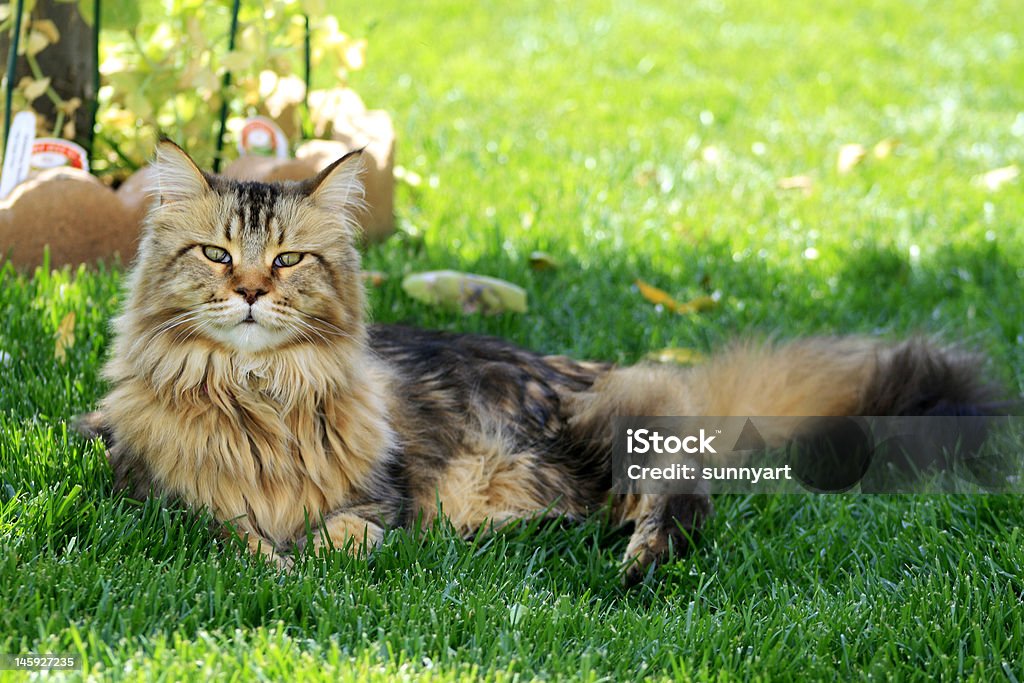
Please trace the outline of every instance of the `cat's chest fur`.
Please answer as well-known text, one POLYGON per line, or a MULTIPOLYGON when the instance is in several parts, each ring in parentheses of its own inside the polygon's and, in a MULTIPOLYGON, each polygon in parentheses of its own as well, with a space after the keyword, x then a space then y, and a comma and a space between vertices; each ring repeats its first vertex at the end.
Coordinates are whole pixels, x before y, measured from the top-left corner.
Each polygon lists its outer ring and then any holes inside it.
POLYGON ((116 471, 119 457, 132 462, 122 463, 136 476, 143 469, 152 487, 192 505, 209 508, 218 519, 232 522, 275 543, 283 543, 304 530, 307 519, 314 526, 320 517, 357 500, 381 476, 394 441, 380 387, 372 384, 331 391, 298 391, 283 395, 272 390, 272 378, 247 376, 232 382, 205 381, 189 392, 161 394, 143 382, 128 382, 114 391, 117 400, 107 401, 115 415, 118 448, 110 454, 116 471))

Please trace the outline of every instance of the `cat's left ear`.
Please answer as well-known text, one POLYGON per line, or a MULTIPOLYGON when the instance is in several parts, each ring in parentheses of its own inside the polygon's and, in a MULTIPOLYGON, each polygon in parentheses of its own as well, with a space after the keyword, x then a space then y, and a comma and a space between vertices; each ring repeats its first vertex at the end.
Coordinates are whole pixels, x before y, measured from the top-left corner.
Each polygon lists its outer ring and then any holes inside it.
POLYGON ((339 214, 349 212, 362 206, 364 189, 361 177, 363 171, 362 148, 348 153, 327 167, 307 183, 306 191, 309 198, 315 203, 333 213, 339 214))

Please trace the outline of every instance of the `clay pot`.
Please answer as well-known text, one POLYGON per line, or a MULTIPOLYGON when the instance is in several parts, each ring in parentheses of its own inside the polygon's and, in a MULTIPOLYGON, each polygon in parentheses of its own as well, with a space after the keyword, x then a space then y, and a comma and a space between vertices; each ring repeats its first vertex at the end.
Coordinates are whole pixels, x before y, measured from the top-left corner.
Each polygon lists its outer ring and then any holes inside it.
POLYGON ((116 193, 89 173, 78 169, 63 167, 47 170, 17 186, 8 198, 0 202, 0 253, 8 255, 17 268, 30 269, 42 264, 44 247, 49 244, 51 265, 57 267, 67 264, 75 265, 100 259, 110 260, 117 253, 125 264, 135 255, 139 234, 139 225, 135 212, 124 205, 116 193))
MULTIPOLYGON (((394 231, 394 182, 395 132, 390 116, 384 110, 370 110, 362 112, 347 112, 337 116, 332 125, 334 140, 343 143, 348 150, 362 148, 365 167, 364 181, 366 189, 365 200, 368 206, 368 216, 361 222, 370 242, 382 241, 394 231)), ((321 141, 313 140, 302 147, 310 146, 309 156, 326 150, 321 141)), ((304 156, 303 147, 296 151, 299 158, 304 156)))

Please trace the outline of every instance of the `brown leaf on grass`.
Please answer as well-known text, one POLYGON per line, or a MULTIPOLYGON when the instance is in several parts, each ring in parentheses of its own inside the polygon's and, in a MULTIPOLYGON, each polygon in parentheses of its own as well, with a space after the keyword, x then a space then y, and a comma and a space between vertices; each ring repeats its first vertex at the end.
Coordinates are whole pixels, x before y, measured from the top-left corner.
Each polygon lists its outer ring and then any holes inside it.
POLYGON ((863 161, 866 155, 866 150, 862 144, 855 143, 845 144, 840 148, 837 158, 837 170, 841 175, 849 172, 863 161))
POLYGON ((884 160, 891 156, 894 151, 900 146, 900 141, 894 138, 886 138, 875 144, 872 151, 873 156, 879 160, 884 160))
POLYGON ((650 302, 656 305, 660 305, 667 309, 680 314, 696 313, 708 310, 715 307, 718 301, 709 296, 701 296, 690 301, 681 303, 677 301, 666 292, 638 279, 635 283, 641 295, 650 302))
POLYGON ((653 362, 669 364, 688 365, 694 365, 704 361, 704 355, 692 349, 673 347, 650 352, 644 356, 644 359, 653 362))
POLYGON ((813 191, 814 181, 810 176, 804 175, 798 175, 779 179, 777 183, 778 188, 784 190, 800 190, 805 194, 809 194, 813 191))
POLYGON ((638 279, 635 283, 641 295, 650 302, 656 305, 661 305, 674 311, 679 304, 666 292, 658 288, 648 284, 638 279))
POLYGON ((74 334, 76 319, 75 313, 72 311, 66 314, 61 321, 55 334, 56 339, 54 355, 57 360, 62 363, 66 361, 67 354, 67 350, 74 346, 75 340, 74 334))
POLYGON ((541 271, 557 269, 560 264, 552 255, 542 251, 532 251, 529 257, 529 262, 530 268, 536 271, 541 271))
POLYGON ((699 296, 687 302, 677 305, 676 312, 680 314, 697 313, 710 310, 717 306, 717 300, 711 296, 699 296))
POLYGON ((1014 180, 1020 175, 1020 168, 1016 165, 1010 165, 989 171, 975 178, 975 182, 985 187, 991 191, 996 191, 1005 184, 1014 180))

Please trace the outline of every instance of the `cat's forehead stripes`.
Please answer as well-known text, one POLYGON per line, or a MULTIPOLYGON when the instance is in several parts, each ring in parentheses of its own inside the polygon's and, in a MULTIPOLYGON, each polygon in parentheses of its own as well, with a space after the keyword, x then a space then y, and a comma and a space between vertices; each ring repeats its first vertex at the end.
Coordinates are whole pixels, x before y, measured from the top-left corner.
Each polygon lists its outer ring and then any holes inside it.
POLYGON ((285 238, 285 222, 279 214, 284 193, 280 186, 254 182, 243 182, 234 184, 228 188, 226 194, 231 198, 229 214, 224 217, 224 228, 225 236, 229 241, 234 238, 241 246, 245 260, 257 261, 261 259, 268 244, 272 241, 277 245, 281 245, 285 238))

